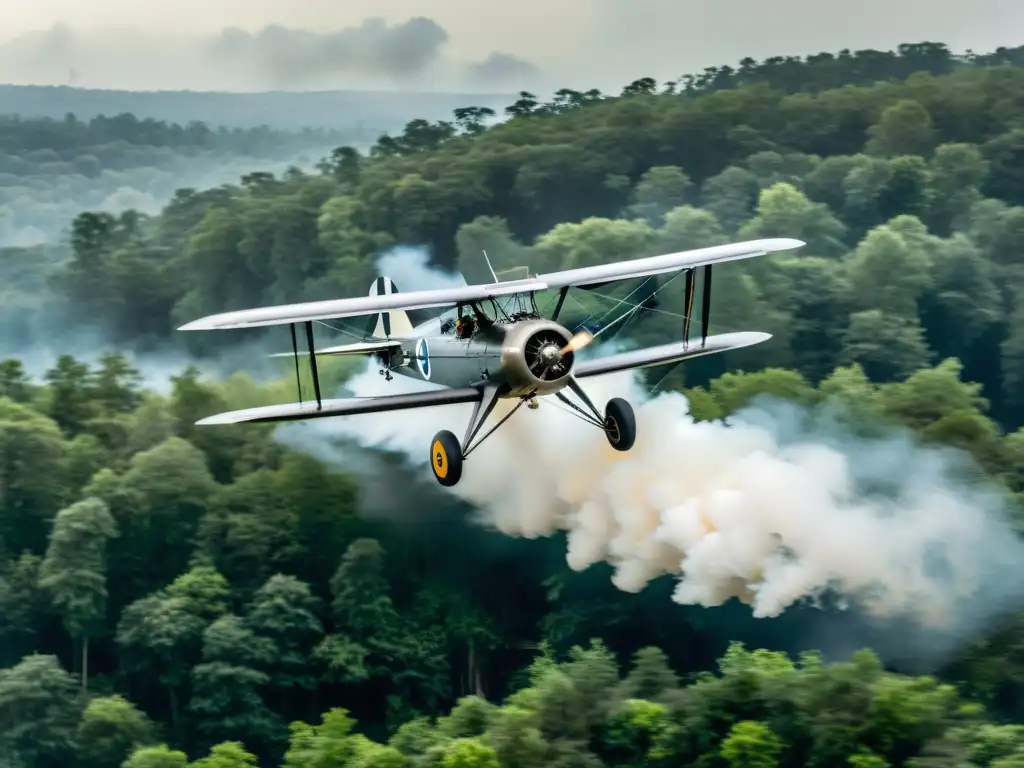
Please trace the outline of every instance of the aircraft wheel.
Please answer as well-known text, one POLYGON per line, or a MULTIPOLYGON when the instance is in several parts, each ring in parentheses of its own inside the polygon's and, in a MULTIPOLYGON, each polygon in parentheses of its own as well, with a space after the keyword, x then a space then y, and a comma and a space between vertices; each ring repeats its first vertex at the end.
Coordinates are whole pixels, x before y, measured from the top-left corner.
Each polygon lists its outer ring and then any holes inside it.
POLYGON ((461 477, 462 472, 463 460, 461 447, 457 438, 451 431, 443 430, 435 435, 431 443, 430 456, 431 467, 436 480, 443 486, 455 486, 461 477))
POLYGON ((635 441, 636 435, 636 422, 634 412, 630 404, 622 398, 613 398, 607 404, 605 410, 605 431, 609 444, 617 451, 627 451, 631 449, 635 441))

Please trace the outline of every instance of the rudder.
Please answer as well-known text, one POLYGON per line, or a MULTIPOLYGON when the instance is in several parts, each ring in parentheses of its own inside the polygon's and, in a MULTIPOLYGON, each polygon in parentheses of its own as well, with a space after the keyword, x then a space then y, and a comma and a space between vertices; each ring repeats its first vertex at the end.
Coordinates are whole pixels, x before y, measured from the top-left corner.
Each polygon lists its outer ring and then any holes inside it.
MULTIPOLYGON (((384 338, 407 337, 412 335, 414 327, 408 313, 402 310, 385 311, 369 318, 367 333, 375 338, 384 338)), ((389 277, 378 277, 371 285, 369 295, 373 296, 399 294, 398 288, 389 277)))

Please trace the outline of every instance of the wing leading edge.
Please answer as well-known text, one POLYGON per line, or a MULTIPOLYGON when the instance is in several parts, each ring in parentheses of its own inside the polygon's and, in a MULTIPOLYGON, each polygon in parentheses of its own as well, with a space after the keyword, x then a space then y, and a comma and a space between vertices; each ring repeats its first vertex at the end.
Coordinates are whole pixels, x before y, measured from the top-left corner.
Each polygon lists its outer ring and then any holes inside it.
POLYGON ((359 398, 328 399, 323 401, 319 410, 315 401, 274 405, 233 411, 214 415, 198 421, 197 425, 221 425, 247 423, 281 422, 370 413, 477 402, 482 399, 482 389, 466 387, 426 392, 359 398))
POLYGON ((593 266, 539 275, 536 279, 545 283, 548 289, 553 289, 574 286, 580 287, 612 281, 643 277, 684 269, 761 256, 774 252, 796 249, 806 244, 802 241, 789 238, 773 238, 716 246, 700 249, 593 266))
POLYGON ((545 284, 536 280, 523 280, 497 284, 380 295, 250 309, 207 316, 179 327, 179 331, 235 329, 288 324, 365 315, 392 310, 410 310, 425 309, 545 289, 545 284))
POLYGON ((604 282, 648 276, 722 262, 762 256, 768 253, 795 249, 805 245, 803 241, 787 238, 757 240, 555 272, 528 279, 444 289, 372 296, 266 307, 211 315, 180 326, 180 331, 232 329, 279 325, 364 315, 382 311, 427 309, 510 295, 576 286, 596 285, 604 282))

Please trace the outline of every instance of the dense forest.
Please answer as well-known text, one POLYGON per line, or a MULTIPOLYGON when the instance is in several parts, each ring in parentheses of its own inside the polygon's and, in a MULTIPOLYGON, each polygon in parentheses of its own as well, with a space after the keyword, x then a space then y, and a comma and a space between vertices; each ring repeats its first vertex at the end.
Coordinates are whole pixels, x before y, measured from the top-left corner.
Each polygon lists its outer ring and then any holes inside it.
MULTIPOLYGON (((1024 309, 1018 300, 1024 232, 1024 77, 1018 49, 962 60, 937 45, 898 50, 743 63, 744 75, 668 88, 640 78, 616 96, 561 90, 549 103, 523 92, 497 125, 489 107, 459 107, 451 121, 413 121, 366 152, 341 145, 312 172, 248 173, 238 184, 180 191, 158 215, 88 211, 76 216, 65 248, 2 248, 0 267, 26 294, 5 287, 4 331, 31 339, 29 316, 42 309, 75 326, 102 329, 113 348, 166 350, 184 342, 172 328, 206 313, 273 302, 365 293, 383 255, 402 245, 428 255, 437 271, 479 272, 481 248, 497 266, 557 269, 753 237, 799 237, 808 245, 793 253, 731 265, 716 275, 712 330, 767 330, 775 338, 757 347, 650 374, 650 388, 682 391, 698 424, 734 430, 767 396, 840 421, 863 442, 907 433, 901 454, 960 457, 922 517, 976 516, 950 488, 970 482, 1008 522, 999 540, 962 525, 970 571, 949 574, 953 622, 892 627, 871 613, 872 594, 799 594, 777 618, 756 618, 742 601, 674 597, 678 577, 659 577, 637 594, 619 588, 608 562, 577 570, 565 559, 571 536, 517 537, 477 523, 470 505, 445 493, 401 453, 346 445, 340 462, 328 462, 269 427, 198 429, 194 421, 216 411, 294 399, 294 381, 202 380, 200 362, 175 376, 166 395, 144 389, 141 372, 113 351, 91 366, 72 348, 38 381, 14 358, 0 364, 0 751, 16 766, 318 766, 486 768, 561 766, 882 766, 1010 768, 1024 761, 1024 603, 1014 565, 1024 492, 1024 309)), ((677 337, 682 290, 669 284, 658 307, 625 336, 636 343, 677 337)), ((249 342, 239 333, 187 339, 198 359, 249 342)), ((350 363, 325 368, 325 387, 334 391, 359 370, 350 363)), ((584 318, 601 314, 615 299, 591 295, 576 308, 584 318)), ((923 524, 883 528, 897 538, 938 536, 923 524)))

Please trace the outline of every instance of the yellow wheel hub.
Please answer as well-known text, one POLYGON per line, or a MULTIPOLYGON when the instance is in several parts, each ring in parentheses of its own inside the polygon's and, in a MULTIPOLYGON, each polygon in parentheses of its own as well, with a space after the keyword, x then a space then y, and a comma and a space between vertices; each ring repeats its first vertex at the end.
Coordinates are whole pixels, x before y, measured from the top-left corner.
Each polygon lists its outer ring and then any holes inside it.
POLYGON ((443 479, 447 477, 449 469, 448 457, 445 448, 440 440, 434 440, 431 451, 433 472, 438 478, 443 479))

